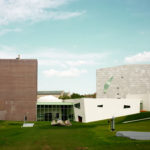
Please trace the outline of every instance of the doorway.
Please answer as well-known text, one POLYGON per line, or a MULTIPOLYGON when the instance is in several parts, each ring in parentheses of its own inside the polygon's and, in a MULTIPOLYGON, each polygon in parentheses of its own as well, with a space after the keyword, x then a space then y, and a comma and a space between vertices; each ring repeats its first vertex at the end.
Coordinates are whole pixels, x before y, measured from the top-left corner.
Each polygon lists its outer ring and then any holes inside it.
POLYGON ((82 117, 80 116, 78 116, 78 121, 81 122, 82 122, 82 117))
POLYGON ((144 110, 143 109, 143 103, 140 103, 140 111, 144 110))

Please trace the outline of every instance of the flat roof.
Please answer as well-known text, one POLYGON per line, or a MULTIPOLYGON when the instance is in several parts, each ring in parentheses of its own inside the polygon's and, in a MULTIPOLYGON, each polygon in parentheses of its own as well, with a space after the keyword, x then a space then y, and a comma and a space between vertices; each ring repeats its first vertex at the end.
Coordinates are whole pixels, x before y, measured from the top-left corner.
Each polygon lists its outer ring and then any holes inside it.
POLYGON ((37 102, 36 106, 37 105, 73 105, 73 103, 69 102, 71 103, 65 102, 37 102))

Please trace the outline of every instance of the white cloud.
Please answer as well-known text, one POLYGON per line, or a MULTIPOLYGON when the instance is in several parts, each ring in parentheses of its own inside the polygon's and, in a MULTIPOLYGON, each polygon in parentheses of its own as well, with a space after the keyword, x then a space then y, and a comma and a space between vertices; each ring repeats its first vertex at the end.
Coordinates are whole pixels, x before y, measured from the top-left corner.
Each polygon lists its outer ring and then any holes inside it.
MULTIPOLYGON (((94 60, 98 59, 102 59, 108 56, 110 54, 108 53, 103 53, 95 52, 91 52, 87 53, 89 52, 81 53, 77 52, 77 53, 68 52, 69 50, 60 49, 50 48, 41 48, 43 47, 36 49, 36 54, 34 54, 34 57, 40 58, 51 59, 55 58, 59 60, 61 59, 62 61, 62 59, 74 61, 80 61, 85 60, 89 62, 93 60, 94 58, 94 60)), ((30 55, 31 57, 31 54, 30 55)))
POLYGON ((126 63, 141 63, 150 62, 150 52, 141 52, 143 53, 139 53, 133 56, 126 57, 125 60, 126 63))
POLYGON ((74 17, 80 16, 84 14, 85 12, 86 11, 83 11, 79 12, 61 12, 55 13, 50 17, 57 20, 63 20, 68 19, 74 17))
POLYGON ((30 21, 37 21, 45 19, 68 19, 74 17, 79 16, 85 13, 85 11, 77 12, 79 11, 73 12, 66 12, 58 10, 59 7, 64 5, 71 1, 72 0, 0 0, 0 24, 2 25, 7 24, 11 22, 15 22, 30 21))
POLYGON ((89 65, 96 65, 97 63, 92 60, 87 61, 89 60, 78 60, 76 61, 67 61, 66 64, 70 66, 76 66, 89 65))
POLYGON ((0 58, 2 59, 11 58, 9 59, 14 58, 16 58, 18 54, 17 55, 17 51, 16 48, 3 45, 0 45, 0 58))
POLYGON ((52 60, 48 59, 44 58, 46 59, 42 58, 43 59, 38 59, 38 64, 41 66, 54 66, 52 67, 57 66, 65 68, 67 67, 65 63, 59 60, 55 59, 52 60))
POLYGON ((22 30, 18 28, 13 28, 15 29, 7 28, 9 29, 4 29, 0 30, 0 36, 4 35, 10 32, 21 32, 22 30))
POLYGON ((76 68, 70 68, 72 69, 64 70, 60 70, 62 71, 53 69, 47 70, 46 70, 43 72, 45 76, 46 75, 48 77, 53 77, 51 76, 60 77, 77 77, 84 73, 87 73, 87 70, 83 69, 80 69, 80 70, 76 68))
MULTIPOLYGON (((30 59, 31 58, 38 59, 38 64, 41 66, 52 66, 64 68, 70 68, 86 66, 94 66, 99 65, 99 67, 108 56, 110 54, 106 53, 98 53, 93 52, 87 53, 77 53, 69 52, 69 50, 66 51, 62 49, 48 48, 41 48, 35 49, 35 48, 30 51, 27 52, 21 48, 22 52, 21 50, 15 47, 11 47, 2 45, 0 45, 0 58, 16 58, 19 53, 21 56, 21 58, 26 58, 30 59)), ((27 48, 28 50, 30 49, 28 48, 27 48)))

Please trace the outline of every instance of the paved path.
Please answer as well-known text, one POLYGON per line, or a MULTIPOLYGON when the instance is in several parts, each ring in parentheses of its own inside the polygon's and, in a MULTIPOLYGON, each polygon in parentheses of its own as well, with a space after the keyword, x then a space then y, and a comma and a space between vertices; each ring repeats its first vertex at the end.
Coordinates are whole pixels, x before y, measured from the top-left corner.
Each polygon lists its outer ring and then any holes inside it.
POLYGON ((146 118, 140 119, 135 120, 127 121, 122 122, 124 123, 127 123, 140 121, 145 120, 150 120, 150 117, 146 118))
POLYGON ((33 127, 34 125, 34 123, 24 123, 22 127, 33 127))
POLYGON ((128 131, 118 131, 116 134, 116 136, 123 137, 125 137, 136 140, 150 140, 150 132, 142 132, 128 131))

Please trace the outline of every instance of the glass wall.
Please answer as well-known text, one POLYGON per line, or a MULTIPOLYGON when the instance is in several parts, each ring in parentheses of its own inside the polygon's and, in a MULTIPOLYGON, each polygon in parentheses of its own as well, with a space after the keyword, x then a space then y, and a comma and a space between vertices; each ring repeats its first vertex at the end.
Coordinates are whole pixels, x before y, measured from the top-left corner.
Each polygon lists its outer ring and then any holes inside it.
POLYGON ((72 121, 74 120, 74 116, 73 105, 37 105, 37 121, 50 121, 59 119, 64 120, 68 120, 68 118, 71 122, 72 121))

